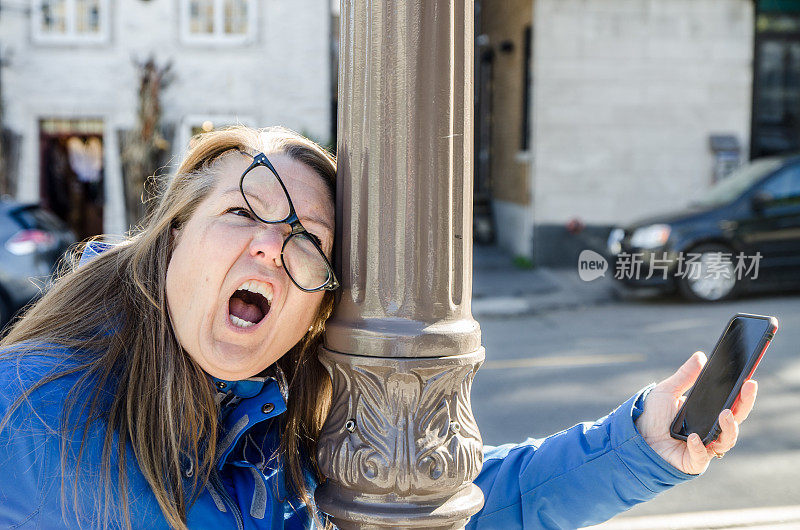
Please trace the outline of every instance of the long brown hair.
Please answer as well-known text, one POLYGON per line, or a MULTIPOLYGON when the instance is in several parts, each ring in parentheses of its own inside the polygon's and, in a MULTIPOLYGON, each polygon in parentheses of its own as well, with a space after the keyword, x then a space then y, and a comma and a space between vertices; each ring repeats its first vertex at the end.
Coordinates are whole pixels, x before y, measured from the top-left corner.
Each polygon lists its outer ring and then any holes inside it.
MULTIPOLYGON (((336 166, 332 155, 313 142, 285 128, 253 129, 237 126, 196 136, 178 170, 161 188, 154 209, 129 237, 84 265, 77 267, 82 247, 73 251, 49 291, 17 320, 0 343, 5 358, 13 356, 22 370, 26 355, 41 355, 49 348, 57 348, 58 368, 20 395, 0 423, 0 431, 6 426, 12 413, 36 389, 71 373, 79 377, 65 398, 61 432, 83 431, 81 445, 74 462, 68 461, 68 436, 61 436, 62 477, 67 466, 76 466, 74 510, 79 513, 78 478, 90 423, 72 424, 73 410, 88 412, 89 422, 100 421, 105 423, 102 458, 104 492, 96 507, 103 515, 103 527, 109 527, 111 512, 122 513, 119 523, 130 529, 125 458, 126 443, 131 445, 137 464, 149 484, 168 523, 175 528, 186 528, 186 512, 210 479, 216 457, 218 413, 209 377, 181 347, 169 322, 166 295, 166 274, 173 248, 171 228, 183 226, 214 186, 212 165, 219 156, 233 149, 285 154, 315 170, 327 184, 334 200, 336 166), (187 492, 180 462, 187 457, 197 464, 187 492), (118 454, 117 487, 113 488, 111 454, 118 454), (121 511, 117 512, 111 492, 116 490, 121 511)), ((334 300, 331 292, 326 292, 313 324, 301 341, 276 362, 288 379, 287 413, 283 415, 280 452, 289 490, 299 496, 314 516, 304 469, 310 470, 318 481, 322 479, 316 464, 316 441, 330 405, 330 380, 315 356, 334 300)))

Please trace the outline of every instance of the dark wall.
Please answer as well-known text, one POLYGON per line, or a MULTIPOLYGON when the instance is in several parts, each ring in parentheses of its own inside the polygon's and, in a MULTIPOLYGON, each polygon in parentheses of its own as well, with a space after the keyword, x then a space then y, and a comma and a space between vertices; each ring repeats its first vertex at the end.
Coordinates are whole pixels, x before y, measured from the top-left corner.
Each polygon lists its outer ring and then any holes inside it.
POLYGON ((608 236, 613 227, 608 225, 586 225, 576 233, 570 232, 564 224, 542 224, 534 227, 533 244, 533 261, 536 266, 561 267, 576 267, 579 255, 582 250, 589 249, 605 255, 608 236))

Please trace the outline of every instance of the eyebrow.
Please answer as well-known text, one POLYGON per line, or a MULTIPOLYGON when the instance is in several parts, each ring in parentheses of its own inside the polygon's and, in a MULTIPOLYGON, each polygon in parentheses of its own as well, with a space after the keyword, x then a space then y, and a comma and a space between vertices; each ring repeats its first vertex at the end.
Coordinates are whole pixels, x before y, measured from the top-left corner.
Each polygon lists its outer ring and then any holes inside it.
MULTIPOLYGON (((298 217, 302 224, 307 222, 317 224, 330 231, 333 232, 333 229, 327 221, 314 217, 305 217, 298 215, 298 217)), ((239 186, 225 190, 220 194, 220 198, 235 194, 241 196, 241 191, 239 186)), ((261 198, 248 193, 248 196, 266 206, 261 198)))

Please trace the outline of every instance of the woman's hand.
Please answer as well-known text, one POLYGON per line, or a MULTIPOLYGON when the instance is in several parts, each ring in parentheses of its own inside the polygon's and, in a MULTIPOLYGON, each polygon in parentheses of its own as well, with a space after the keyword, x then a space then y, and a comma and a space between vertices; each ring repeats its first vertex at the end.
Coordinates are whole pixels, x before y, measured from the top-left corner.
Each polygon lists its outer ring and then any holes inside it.
POLYGON ((636 421, 636 427, 645 440, 662 458, 681 471, 688 474, 699 474, 705 471, 715 454, 724 454, 735 445, 739 432, 739 425, 746 419, 753 407, 757 392, 757 384, 755 380, 746 380, 741 391, 741 398, 731 411, 726 409, 718 416, 722 434, 705 448, 698 433, 691 434, 686 442, 672 438, 669 433, 670 426, 685 399, 683 395, 694 383, 707 360, 703 352, 696 352, 671 376, 658 384, 648 395, 644 404, 644 411, 636 421))

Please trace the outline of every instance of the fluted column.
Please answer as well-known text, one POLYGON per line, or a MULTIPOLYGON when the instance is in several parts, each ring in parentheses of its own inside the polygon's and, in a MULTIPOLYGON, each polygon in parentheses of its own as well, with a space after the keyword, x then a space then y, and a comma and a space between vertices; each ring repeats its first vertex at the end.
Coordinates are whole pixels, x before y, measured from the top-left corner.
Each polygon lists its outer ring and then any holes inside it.
POLYGON ((394 527, 459 528, 483 505, 482 493, 472 483, 482 464, 482 443, 469 400, 472 378, 484 358, 479 326, 471 316, 472 230, 472 102, 473 4, 471 0, 343 0, 340 39, 336 264, 342 285, 333 317, 329 320, 321 360, 332 376, 334 394, 332 408, 322 433, 318 453, 319 464, 329 480, 316 491, 316 502, 340 528, 394 527))

